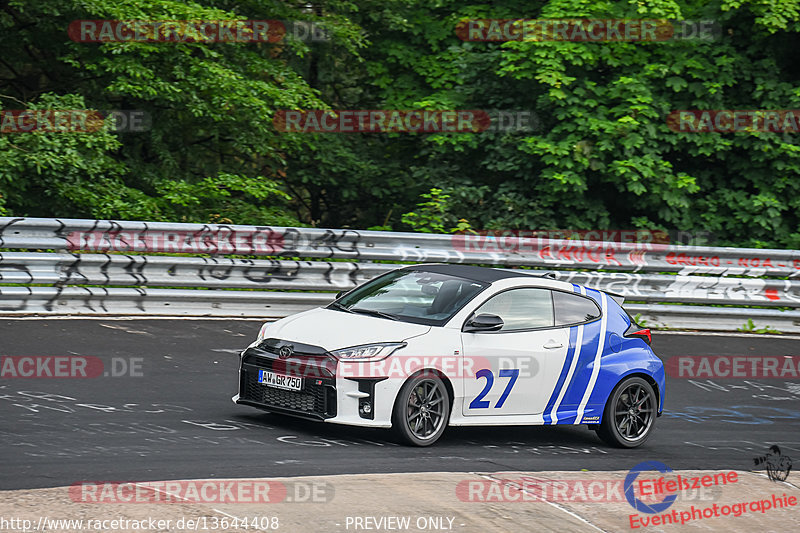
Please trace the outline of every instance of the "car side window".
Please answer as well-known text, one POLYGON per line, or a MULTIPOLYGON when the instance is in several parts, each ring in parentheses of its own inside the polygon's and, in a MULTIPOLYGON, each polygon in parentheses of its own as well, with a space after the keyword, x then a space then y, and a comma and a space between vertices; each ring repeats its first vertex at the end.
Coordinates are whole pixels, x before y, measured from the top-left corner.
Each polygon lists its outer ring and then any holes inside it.
POLYGON ((555 311, 555 322, 556 326, 560 326, 584 323, 599 318, 601 315, 600 309, 594 301, 590 299, 576 294, 557 291, 553 291, 553 296, 555 311))
POLYGON ((520 288, 506 291, 496 295, 483 304, 475 311, 475 315, 484 313, 497 315, 503 320, 504 324, 500 331, 504 332, 546 327, 551 327, 555 324, 551 291, 547 289, 533 288, 520 288))

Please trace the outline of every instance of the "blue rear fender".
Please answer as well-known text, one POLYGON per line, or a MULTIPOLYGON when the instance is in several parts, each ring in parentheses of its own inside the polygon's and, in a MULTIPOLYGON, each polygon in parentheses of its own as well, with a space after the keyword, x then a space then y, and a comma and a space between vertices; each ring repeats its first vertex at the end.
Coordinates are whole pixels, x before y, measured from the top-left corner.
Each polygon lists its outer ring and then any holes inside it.
MULTIPOLYGON (((662 414, 665 397, 665 373, 662 361, 657 357, 649 345, 642 338, 631 338, 623 336, 632 323, 628 314, 612 298, 607 298, 605 311, 607 320, 603 353, 600 359, 600 367, 596 384, 588 402, 582 423, 601 423, 607 401, 616 386, 626 378, 633 375, 640 375, 652 384, 658 399, 658 416, 662 414)), ((587 295, 600 302, 599 293, 595 291, 587 291, 587 295)), ((587 366, 593 369, 594 361, 587 366)))
POLYGON ((569 347, 561 372, 543 416, 543 424, 600 424, 608 399, 616 386, 625 378, 632 375, 641 375, 653 385, 659 398, 658 405, 658 415, 662 412, 665 395, 665 382, 663 364, 643 339, 623 337, 631 324, 631 319, 621 306, 606 294, 596 290, 574 285, 575 292, 593 298, 602 312, 602 317, 570 328, 569 347))
MULTIPOLYGON (((639 375, 645 378, 653 387, 658 397, 658 416, 662 414, 665 397, 665 375, 663 364, 659 358, 655 356, 651 349, 646 346, 629 346, 616 353, 612 352, 605 354, 602 358, 598 381, 589 403, 597 412, 595 414, 602 418, 603 412, 608 399, 616 386, 627 377, 634 375, 639 375)), ((632 344, 644 344, 644 341, 637 339, 624 339, 632 344)))

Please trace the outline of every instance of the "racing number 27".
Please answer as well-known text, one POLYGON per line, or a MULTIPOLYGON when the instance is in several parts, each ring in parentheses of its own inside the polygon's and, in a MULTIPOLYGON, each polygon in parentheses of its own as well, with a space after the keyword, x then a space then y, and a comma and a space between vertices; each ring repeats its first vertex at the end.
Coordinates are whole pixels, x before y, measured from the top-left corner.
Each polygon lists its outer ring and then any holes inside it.
MULTIPOLYGON (((486 383, 482 391, 473 399, 469 405, 470 409, 490 408, 490 402, 483 399, 492 388, 494 381, 494 375, 490 369, 481 369, 476 374, 476 379, 486 378, 486 383)), ((500 377, 507 377, 511 378, 506 385, 505 389, 495 404, 494 408, 501 408, 509 395, 519 375, 519 369, 500 369, 498 375, 500 377)))

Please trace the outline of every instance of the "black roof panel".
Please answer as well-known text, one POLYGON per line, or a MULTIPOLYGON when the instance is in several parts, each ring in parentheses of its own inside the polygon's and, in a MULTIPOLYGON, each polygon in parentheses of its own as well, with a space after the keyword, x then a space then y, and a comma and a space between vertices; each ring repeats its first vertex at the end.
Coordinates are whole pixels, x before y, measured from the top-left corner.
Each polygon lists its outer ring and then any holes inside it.
POLYGON ((500 270, 494 268, 455 264, 424 264, 406 267, 406 269, 433 273, 446 274, 478 281, 491 283, 503 279, 519 277, 541 277, 544 273, 540 271, 506 270, 500 270))

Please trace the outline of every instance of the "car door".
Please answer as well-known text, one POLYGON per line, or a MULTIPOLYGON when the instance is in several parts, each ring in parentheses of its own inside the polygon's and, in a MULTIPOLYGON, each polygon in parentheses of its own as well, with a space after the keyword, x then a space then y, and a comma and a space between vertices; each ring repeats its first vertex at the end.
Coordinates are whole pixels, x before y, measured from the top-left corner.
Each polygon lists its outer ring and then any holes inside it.
POLYGON ((472 316, 485 313, 499 316, 503 321, 503 327, 498 331, 462 332, 464 401, 461 412, 466 416, 537 415, 543 412, 555 386, 566 357, 569 341, 569 328, 554 328, 552 290, 541 288, 524 287, 507 290, 496 294, 476 309, 472 316))

